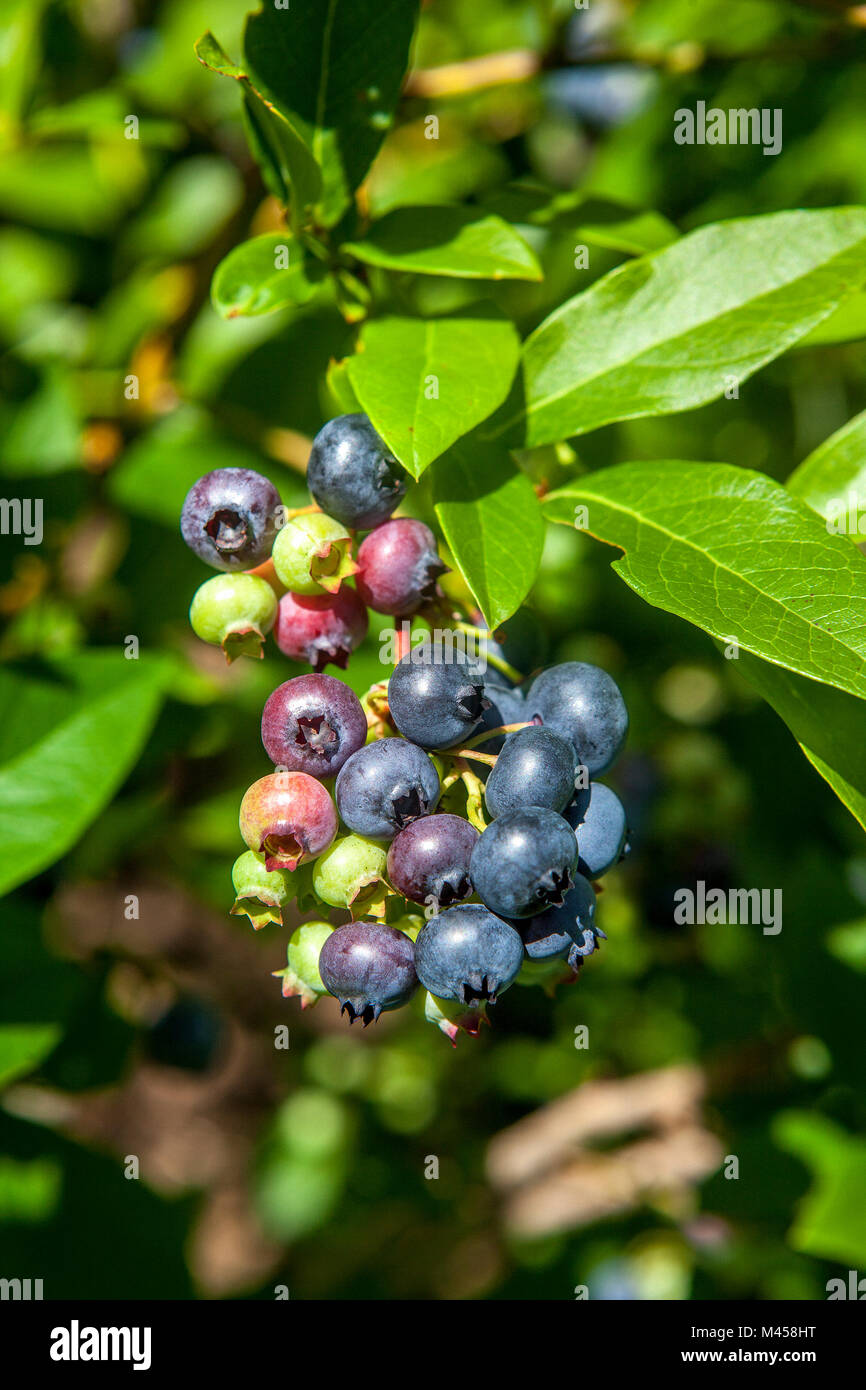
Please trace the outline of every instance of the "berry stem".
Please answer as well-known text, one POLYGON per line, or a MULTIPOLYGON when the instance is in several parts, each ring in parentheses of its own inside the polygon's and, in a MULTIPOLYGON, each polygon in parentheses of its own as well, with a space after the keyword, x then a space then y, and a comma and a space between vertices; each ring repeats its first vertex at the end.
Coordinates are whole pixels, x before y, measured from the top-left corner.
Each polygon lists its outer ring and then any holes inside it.
POLYGON ((480 753, 473 751, 472 746, 468 745, 466 747, 454 750, 449 750, 450 755, 456 758, 468 758, 475 761, 485 763, 491 767, 495 766, 497 759, 495 755, 480 753))
MULTIPOLYGON (((522 673, 501 657, 489 651, 484 651, 484 659, 516 684, 522 682, 524 678, 522 673)), ((495 635, 488 629, 477 627, 470 623, 459 619, 452 619, 453 625, 458 631, 474 637, 479 640, 491 640, 495 635)))
POLYGON ((250 575, 264 579, 271 587, 278 599, 284 596, 288 591, 277 576, 272 559, 268 558, 258 566, 246 572, 250 575))
POLYGON ((470 750, 495 737, 516 732, 529 727, 537 727, 537 720, 525 721, 499 726, 485 731, 474 738, 465 745, 465 750, 470 750))
POLYGON ((467 791, 466 815, 471 824, 482 833, 487 829, 487 823, 483 810, 483 785, 481 781, 461 760, 454 765, 458 768, 467 791))
POLYGON ((395 666, 411 651, 411 622, 405 625, 401 624, 400 628, 396 631, 395 654, 394 664, 395 666))

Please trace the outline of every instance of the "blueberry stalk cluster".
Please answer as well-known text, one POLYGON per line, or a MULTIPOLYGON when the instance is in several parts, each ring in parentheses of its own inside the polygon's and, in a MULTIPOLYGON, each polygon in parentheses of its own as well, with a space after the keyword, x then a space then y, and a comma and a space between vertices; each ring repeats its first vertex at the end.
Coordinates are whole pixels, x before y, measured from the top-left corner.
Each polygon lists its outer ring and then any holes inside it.
POLYGON ((347 415, 328 422, 313 442, 307 474, 313 503, 287 512, 269 480, 247 469, 216 470, 194 484, 184 506, 180 530, 192 550, 220 573, 199 587, 189 611, 194 632, 223 649, 227 657, 260 656, 269 633, 284 654, 312 669, 279 684, 263 706, 262 745, 275 770, 252 784, 241 803, 239 825, 246 849, 233 866, 234 915, 247 915, 255 929, 289 922, 289 911, 316 913, 289 936, 282 991, 306 1007, 330 993, 349 1020, 367 1025, 426 990, 425 1014, 453 1041, 460 1032, 476 1035, 488 1009, 513 982, 572 980, 604 935, 595 924, 596 883, 628 850, 625 814, 615 792, 595 779, 611 767, 625 743, 629 719, 620 691, 608 673, 584 662, 560 663, 525 681, 492 635, 446 605, 438 581, 445 571, 432 530, 416 519, 392 516, 406 493, 406 475, 364 415, 347 415), (402 643, 393 672, 359 698, 344 681, 323 672, 327 664, 343 669, 368 630, 368 609, 403 620, 423 615, 435 630, 402 643), (453 634, 472 636, 471 655, 435 626, 445 620, 453 634), (330 915, 343 911, 350 919, 336 926, 330 915))

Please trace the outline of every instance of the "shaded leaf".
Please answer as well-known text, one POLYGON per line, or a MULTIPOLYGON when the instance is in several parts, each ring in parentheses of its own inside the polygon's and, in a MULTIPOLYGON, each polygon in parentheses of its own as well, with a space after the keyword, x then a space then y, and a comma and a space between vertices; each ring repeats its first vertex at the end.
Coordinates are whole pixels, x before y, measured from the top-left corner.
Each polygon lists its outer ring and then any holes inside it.
POLYGON ((246 111, 255 131, 254 153, 260 158, 265 158, 277 176, 283 201, 288 201, 290 191, 293 223, 298 224, 304 220, 304 213, 318 200, 322 183, 321 171, 304 138, 285 111, 279 108, 255 85, 246 69, 232 62, 211 33, 207 32, 195 44, 195 53, 201 63, 216 73, 233 78, 241 83, 244 89, 246 111))
MULTIPOLYGON (((58 681, 63 710, 56 722, 25 749, 0 765, 0 893, 4 893, 39 872, 64 854, 111 798, 137 758, 158 711, 165 674, 159 662, 126 661, 118 649, 104 679, 103 689, 93 692, 84 704, 75 701, 77 667, 86 680, 88 656, 82 656, 54 666, 54 680, 58 681)), ((102 654, 95 654, 101 673, 106 672, 102 654)))
POLYGON ((254 87, 301 138, 323 175, 320 214, 327 226, 335 222, 350 203, 353 191, 361 182, 390 126, 409 58, 409 49, 419 9, 418 0, 293 0, 289 8, 266 6, 248 17, 244 39, 245 60, 254 87))
POLYGON ((532 586, 539 566, 544 540, 544 523, 538 501, 529 479, 515 466, 502 446, 481 441, 474 436, 463 439, 435 464, 433 479, 435 511, 452 554, 489 627, 494 628, 517 611, 532 586))
POLYGON ((223 318, 260 315, 273 312, 290 304, 302 304, 311 298, 325 278, 324 268, 317 262, 307 262, 302 245, 287 234, 277 232, 256 237, 237 246, 221 261, 214 274, 210 294, 215 308, 223 318))

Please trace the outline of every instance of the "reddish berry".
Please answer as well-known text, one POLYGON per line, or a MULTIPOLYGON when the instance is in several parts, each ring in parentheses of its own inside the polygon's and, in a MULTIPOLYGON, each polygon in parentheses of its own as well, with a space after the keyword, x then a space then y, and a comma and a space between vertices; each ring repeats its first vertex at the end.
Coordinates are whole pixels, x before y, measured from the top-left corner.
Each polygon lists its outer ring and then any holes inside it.
POLYGON ((384 523, 369 534, 358 551, 357 588, 364 602, 376 612, 396 616, 409 616, 438 594, 437 578, 448 570, 438 556, 435 536, 424 523, 413 519, 397 519, 384 523))
POLYGON ((309 663, 317 673, 329 663, 345 670, 351 652, 363 641, 368 629, 368 617, 366 607, 355 590, 343 585, 336 595, 306 596, 288 593, 280 599, 273 635, 281 651, 291 659, 309 663))
POLYGON ((265 866, 268 871, 281 868, 293 870, 300 864, 318 856, 330 845, 337 832, 337 814, 333 801, 321 782, 304 773, 290 771, 271 774, 256 781, 245 793, 240 810, 240 833, 249 848, 265 855, 265 866))

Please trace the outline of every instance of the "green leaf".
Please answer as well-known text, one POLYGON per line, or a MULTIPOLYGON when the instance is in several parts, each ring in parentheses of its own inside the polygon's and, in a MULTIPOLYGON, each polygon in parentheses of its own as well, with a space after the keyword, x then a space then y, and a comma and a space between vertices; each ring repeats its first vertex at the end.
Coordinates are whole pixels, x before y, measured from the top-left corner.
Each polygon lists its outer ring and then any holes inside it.
POLYGON ((856 416, 824 442, 798 466, 787 480, 787 488, 827 519, 843 530, 853 522, 858 538, 866 538, 866 411, 856 416), (844 515, 847 511, 853 514, 849 520, 844 515), (863 513, 862 523, 857 513, 863 513))
POLYGON ((409 58, 409 51, 419 8, 418 0, 292 0, 291 6, 279 9, 270 4, 248 17, 244 40, 245 60, 253 86, 301 137, 323 174, 320 214, 326 225, 332 225, 351 202, 351 196, 364 177, 390 126, 409 58))
POLYGON ((54 1048, 59 1040, 62 1031, 57 1024, 11 1024, 0 1026, 0 1087, 4 1087, 14 1080, 33 1071, 38 1065, 54 1048))
POLYGON ((866 696, 866 629, 862 623, 866 600, 866 561, 846 539, 832 536, 815 514, 778 484, 761 474, 724 464, 664 461, 622 464, 581 478, 547 497, 545 511, 552 520, 574 524, 576 507, 587 508, 586 530, 625 552, 613 567, 646 601, 688 620, 724 642, 734 641, 764 659, 862 697, 866 696))
POLYGON ((560 307, 531 334, 524 347, 525 437, 529 445, 552 443, 615 421, 684 410, 712 401, 790 347, 845 302, 866 282, 866 209, 846 208, 822 211, 787 212, 717 224, 700 229, 660 251, 621 266, 560 307))
POLYGON ((389 447, 416 479, 433 460, 487 417, 505 400, 518 363, 520 344, 515 327, 496 310, 483 307, 454 317, 426 320, 393 317, 370 321, 362 331, 357 354, 346 362, 349 379, 361 406, 389 447))
POLYGON ((435 510, 450 550, 489 627, 494 629, 519 608, 535 580, 544 543, 544 522, 534 490, 527 476, 516 468, 506 451, 499 445, 478 440, 477 435, 463 439, 435 464, 433 482, 435 510))
POLYGON ((268 233, 237 245, 220 263, 213 276, 211 296, 214 307, 222 318, 267 314, 292 304, 301 304, 310 299, 325 278, 324 268, 317 262, 307 262, 302 244, 285 233, 268 233))
POLYGON ((484 204, 511 222, 546 228, 557 231, 570 231, 577 241, 584 241, 631 255, 640 255, 661 249, 679 238, 678 228, 659 212, 635 208, 611 198, 588 196, 582 191, 553 192, 529 183, 516 182, 484 198, 484 204))
POLYGON ((363 262, 397 271, 462 278, 542 280, 542 271, 533 251, 509 224, 497 216, 469 207, 440 206, 398 208, 372 226, 365 240, 349 242, 342 248, 363 262))
POLYGON ((841 306, 822 321, 795 345, 797 349, 848 342, 866 337, 866 293, 859 292, 844 302, 841 306))
MULTIPOLYGON (((30 745, 0 765, 0 894, 8 892, 61 857, 108 802, 136 761, 159 708, 165 674, 158 659, 125 660, 121 649, 111 653, 91 653, 51 665, 48 698, 54 697, 56 716, 30 745), (90 668, 95 666, 101 688, 93 690, 90 668)), ((22 683, 17 699, 27 702, 26 687, 22 683)))
POLYGON ((862 734, 866 721, 866 703, 842 690, 806 678, 741 650, 737 662, 738 670, 785 722, 807 758, 862 827, 866 831, 866 746, 862 734))
POLYGON ((799 1204, 794 1224, 787 1237, 794 1248, 811 1255, 860 1267, 866 1259, 866 1203, 862 1200, 866 1186, 866 1141, 851 1136, 826 1117, 804 1111, 791 1111, 777 1115, 773 1123, 773 1138, 778 1147, 797 1156, 813 1174, 812 1186, 799 1204))
POLYGON ((348 369, 348 358, 337 361, 333 360, 329 363, 326 374, 326 382, 329 393, 334 403, 334 413, 349 414, 361 412, 360 403, 356 397, 349 378, 348 369))
POLYGON ((211 33, 207 32, 196 43, 195 52, 200 62, 212 71, 239 81, 244 89, 246 116, 255 133, 253 148, 257 159, 264 160, 276 176, 279 196, 288 202, 290 192, 293 225, 302 225, 308 211, 319 198, 322 185, 321 171, 303 135, 285 112, 274 105, 267 95, 259 90, 245 69, 232 62, 211 33))

